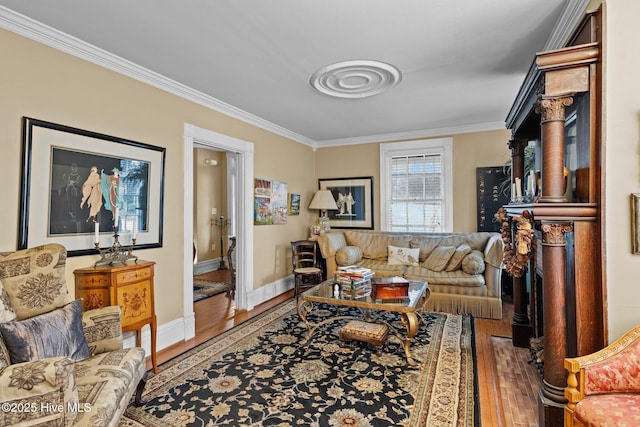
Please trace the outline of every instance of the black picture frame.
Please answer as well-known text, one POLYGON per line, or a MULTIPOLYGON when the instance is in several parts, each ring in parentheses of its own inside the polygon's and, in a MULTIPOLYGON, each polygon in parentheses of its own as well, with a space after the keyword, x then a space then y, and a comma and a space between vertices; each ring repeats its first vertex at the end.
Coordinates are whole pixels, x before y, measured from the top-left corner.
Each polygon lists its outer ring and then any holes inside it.
POLYGON ((23 141, 18 250, 48 243, 59 243, 67 247, 67 256, 96 255, 95 242, 102 247, 111 247, 114 231, 114 220, 118 220, 120 243, 128 245, 135 234, 135 249, 162 247, 163 235, 164 175, 166 149, 161 147, 23 116, 23 141))
POLYGON ((338 229, 374 229, 373 194, 373 176, 364 177, 319 179, 319 189, 326 189, 330 190, 336 200, 339 210, 329 210, 328 213, 330 227, 338 229), (352 202, 350 213, 347 205, 352 202), (341 202, 341 196, 345 201, 344 206, 341 202), (347 195, 350 193, 353 200, 347 195), (344 209, 340 209, 343 205, 344 209))

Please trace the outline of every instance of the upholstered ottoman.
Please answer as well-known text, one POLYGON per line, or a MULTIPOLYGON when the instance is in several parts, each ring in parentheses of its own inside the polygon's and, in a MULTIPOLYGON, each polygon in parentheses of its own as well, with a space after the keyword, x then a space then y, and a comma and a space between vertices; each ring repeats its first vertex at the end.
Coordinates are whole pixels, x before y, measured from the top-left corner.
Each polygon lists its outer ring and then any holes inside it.
POLYGON ((388 335, 388 327, 383 324, 373 323, 356 320, 352 320, 340 329, 339 336, 340 340, 355 340, 373 344, 377 349, 377 355, 380 356, 384 344, 388 335))

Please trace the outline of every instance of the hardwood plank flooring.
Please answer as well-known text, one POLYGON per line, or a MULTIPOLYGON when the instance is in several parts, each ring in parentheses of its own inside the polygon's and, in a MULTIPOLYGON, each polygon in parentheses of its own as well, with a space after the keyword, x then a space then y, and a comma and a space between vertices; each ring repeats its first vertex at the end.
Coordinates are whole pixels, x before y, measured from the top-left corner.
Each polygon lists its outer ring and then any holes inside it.
MULTIPOLYGON (((534 427, 538 426, 536 396, 541 384, 541 379, 534 366, 529 364, 529 350, 520 348, 516 348, 511 345, 511 320, 513 313, 513 307, 507 300, 503 305, 503 320, 475 319, 475 326, 481 425, 485 427, 534 427)), ((196 302, 194 308, 196 319, 196 337, 158 351, 157 356, 159 365, 225 331, 294 296, 292 290, 262 304, 249 311, 236 309, 231 298, 225 293, 196 302)), ((206 278, 210 280, 224 280, 225 271, 207 273, 206 278)), ((147 359, 147 368, 152 369, 150 358, 147 359)))

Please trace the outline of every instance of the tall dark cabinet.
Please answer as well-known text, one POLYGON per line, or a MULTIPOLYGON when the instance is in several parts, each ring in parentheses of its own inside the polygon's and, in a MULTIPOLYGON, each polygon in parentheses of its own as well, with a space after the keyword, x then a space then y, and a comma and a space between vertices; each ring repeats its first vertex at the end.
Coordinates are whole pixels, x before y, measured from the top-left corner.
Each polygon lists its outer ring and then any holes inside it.
POLYGON ((602 89, 601 13, 598 9, 586 16, 564 48, 537 54, 535 61, 507 117, 507 126, 512 132, 510 147, 512 154, 512 182, 526 182, 524 159, 526 146, 535 145, 536 170, 539 180, 539 190, 533 199, 525 202, 513 199, 504 207, 510 221, 514 247, 520 224, 515 219, 524 216, 531 219, 534 238, 526 271, 522 276, 513 278, 514 308, 512 327, 514 345, 528 346, 530 337, 543 337, 544 347, 543 385, 538 394, 540 426, 562 426, 566 374, 563 364, 564 358, 588 354, 605 346, 606 323, 604 306, 605 286, 601 237, 603 204, 601 185, 602 177, 601 115, 602 89))

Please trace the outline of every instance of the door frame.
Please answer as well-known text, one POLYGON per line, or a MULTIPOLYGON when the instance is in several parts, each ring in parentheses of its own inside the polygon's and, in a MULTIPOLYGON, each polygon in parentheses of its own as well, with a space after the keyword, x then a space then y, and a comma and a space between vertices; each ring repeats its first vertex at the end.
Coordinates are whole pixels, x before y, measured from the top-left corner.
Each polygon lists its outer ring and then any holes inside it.
POLYGON ((254 148, 253 143, 241 140, 222 134, 185 123, 184 128, 184 196, 183 263, 184 303, 183 308, 185 321, 185 339, 193 338, 195 334, 195 320, 193 306, 193 226, 194 176, 193 153, 194 148, 208 148, 235 153, 234 167, 229 168, 228 174, 233 176, 228 182, 233 182, 232 194, 228 194, 230 204, 228 209, 236 213, 234 229, 238 243, 236 253, 237 266, 236 289, 236 308, 242 310, 247 308, 247 295, 253 284, 253 220, 254 148))

